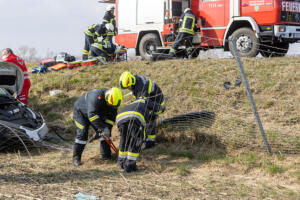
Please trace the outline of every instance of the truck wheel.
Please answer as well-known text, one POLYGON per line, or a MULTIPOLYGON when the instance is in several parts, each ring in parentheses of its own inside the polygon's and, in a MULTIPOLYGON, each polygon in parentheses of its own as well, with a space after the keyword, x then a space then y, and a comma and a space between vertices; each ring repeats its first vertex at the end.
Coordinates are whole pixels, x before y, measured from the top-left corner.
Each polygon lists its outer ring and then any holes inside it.
POLYGON ((146 60, 150 60, 151 55, 153 50, 155 50, 157 46, 161 46, 160 41, 157 35, 153 33, 149 33, 145 35, 144 35, 141 40, 139 46, 139 52, 142 58, 146 60))
POLYGON ((262 45, 261 44, 260 51, 261 55, 264 57, 281 57, 285 56, 288 51, 289 47, 289 43, 285 42, 277 42, 273 44, 270 43, 262 45))
MULTIPOLYGON (((243 57, 256 57, 259 52, 259 40, 255 35, 254 31, 252 29, 248 28, 240 28, 233 32, 232 37, 236 42, 236 46, 240 56, 243 57)), ((233 46, 231 42, 229 42, 229 48, 231 52, 232 55, 234 55, 234 51, 233 46)))

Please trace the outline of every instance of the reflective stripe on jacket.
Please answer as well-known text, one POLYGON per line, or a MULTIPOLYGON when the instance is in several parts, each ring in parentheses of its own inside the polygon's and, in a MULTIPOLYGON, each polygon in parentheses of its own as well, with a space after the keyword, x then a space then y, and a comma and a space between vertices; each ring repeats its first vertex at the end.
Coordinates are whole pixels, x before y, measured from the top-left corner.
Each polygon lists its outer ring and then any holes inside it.
POLYGON ((185 13, 185 14, 181 23, 181 28, 180 26, 179 32, 189 33, 190 34, 194 35, 195 32, 194 31, 195 26, 196 22, 196 20, 195 16, 191 13, 185 13))

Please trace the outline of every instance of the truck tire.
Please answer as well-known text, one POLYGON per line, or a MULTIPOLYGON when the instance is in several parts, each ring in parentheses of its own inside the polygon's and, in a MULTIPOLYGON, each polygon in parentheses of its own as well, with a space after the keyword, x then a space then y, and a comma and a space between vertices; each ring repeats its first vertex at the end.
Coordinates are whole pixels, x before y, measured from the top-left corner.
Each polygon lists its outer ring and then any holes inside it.
MULTIPOLYGON (((232 37, 236 42, 236 46, 239 54, 241 57, 256 57, 259 52, 259 40, 256 36, 253 30, 249 28, 240 28, 233 32, 232 37)), ((229 42, 229 48, 232 55, 234 55, 234 51, 233 46, 231 42, 229 42)))
POLYGON ((157 35, 158 34, 151 33, 147 33, 149 34, 144 35, 141 40, 139 44, 139 52, 141 57, 146 60, 150 60, 151 58, 151 48, 156 49, 157 46, 161 46, 160 40, 159 39, 157 35))
POLYGON ((289 43, 285 42, 277 42, 273 44, 269 43, 260 46, 260 52, 263 57, 281 57, 285 56, 288 51, 289 47, 289 43))

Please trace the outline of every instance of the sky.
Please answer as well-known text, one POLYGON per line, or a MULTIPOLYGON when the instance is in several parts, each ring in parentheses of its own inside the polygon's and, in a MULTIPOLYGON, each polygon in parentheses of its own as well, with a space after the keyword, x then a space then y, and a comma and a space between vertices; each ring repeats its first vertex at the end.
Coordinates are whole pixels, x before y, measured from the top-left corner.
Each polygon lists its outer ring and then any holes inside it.
MULTIPOLYGON (((102 19, 105 12, 105 7, 109 4, 102 4, 98 3, 98 0, 0 0, 0 49, 9 47, 16 51, 17 51, 20 46, 26 45, 31 48, 36 48, 39 57, 46 57, 47 52, 67 52, 76 56, 81 56, 84 44, 84 32, 87 27, 93 24, 102 22, 102 19)), ((300 44, 292 45, 288 54, 300 54, 300 44)))
POLYGON ((105 7, 109 4, 101 4, 96 0, 0 0, 0 49, 9 47, 16 51, 20 46, 25 45, 36 48, 40 57, 45 57, 48 51, 59 52, 64 51, 76 55, 81 55, 84 44, 84 31, 89 26, 96 23, 101 23, 105 12, 105 7))

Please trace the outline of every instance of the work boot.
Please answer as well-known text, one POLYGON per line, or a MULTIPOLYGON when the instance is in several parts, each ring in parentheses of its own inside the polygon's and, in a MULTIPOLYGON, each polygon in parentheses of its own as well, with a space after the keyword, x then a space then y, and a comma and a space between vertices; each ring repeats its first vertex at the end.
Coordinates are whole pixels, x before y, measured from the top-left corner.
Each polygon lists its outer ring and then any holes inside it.
POLYGON ((88 55, 83 55, 82 58, 82 60, 88 60, 88 55))
POLYGON ((124 171, 128 173, 132 172, 137 171, 136 161, 134 160, 129 160, 127 159, 125 163, 124 170, 124 171))
POLYGON ((188 51, 187 54, 187 58, 189 59, 193 59, 192 51, 188 51))
POLYGON ((100 141, 100 154, 102 159, 104 160, 108 160, 112 158, 111 154, 111 150, 109 144, 104 140, 102 141, 100 141))
POLYGON ((122 169, 124 169, 126 160, 126 158, 122 158, 118 157, 118 162, 117 160, 118 166, 122 169))
POLYGON ((85 146, 86 145, 82 144, 74 143, 73 152, 73 165, 77 167, 77 166, 82 165, 81 160, 81 156, 85 146))
POLYGON ((153 141, 147 141, 143 144, 145 145, 141 148, 144 150, 144 149, 148 149, 154 147, 155 146, 155 142, 153 141))

